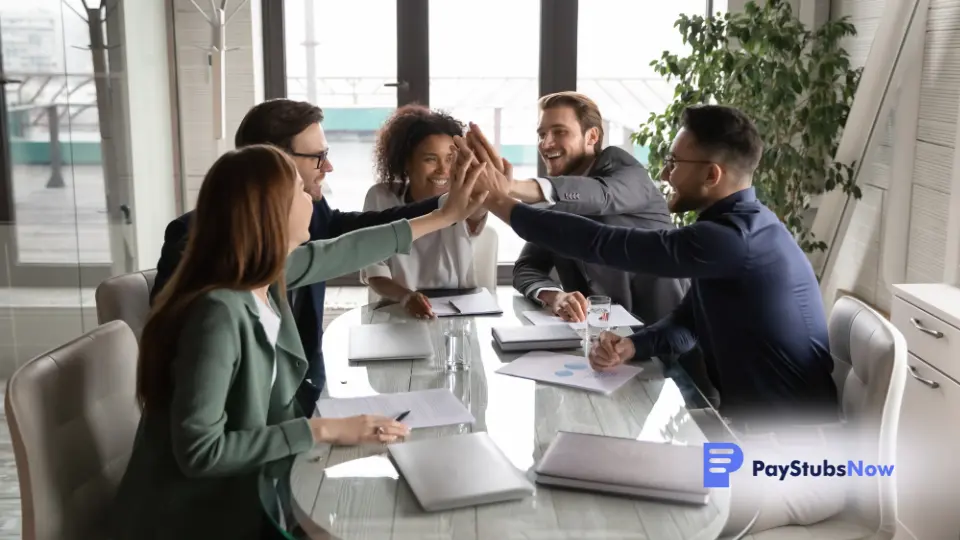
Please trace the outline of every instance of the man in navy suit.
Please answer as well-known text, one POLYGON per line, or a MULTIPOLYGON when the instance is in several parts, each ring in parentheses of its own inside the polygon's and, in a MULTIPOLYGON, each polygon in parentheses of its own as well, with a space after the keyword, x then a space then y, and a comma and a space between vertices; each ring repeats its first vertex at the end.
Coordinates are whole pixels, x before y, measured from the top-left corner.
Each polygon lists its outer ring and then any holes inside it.
MULTIPOLYGON (((826 320, 817 278, 806 256, 779 218, 758 200, 751 179, 762 157, 763 144, 752 121, 738 109, 706 105, 686 109, 660 178, 674 189, 668 204, 672 212, 697 211, 697 222, 677 229, 647 229, 606 225, 575 215, 528 206, 509 197, 510 171, 488 167, 480 185, 491 192, 485 203, 489 210, 508 223, 521 237, 565 257, 658 276, 691 279, 691 288, 671 314, 625 338, 606 332, 589 356, 594 369, 603 370, 634 359, 686 352, 699 343, 704 354, 710 378, 720 395, 720 412, 736 421, 755 423, 836 421, 838 412, 837 388, 832 378, 833 361, 829 349, 826 320)), ((466 142, 457 139, 464 158, 471 154, 466 142)))
MULTIPOLYGON (((438 208, 440 198, 432 198, 421 202, 377 212, 343 212, 331 208, 322 196, 321 188, 326 175, 334 170, 329 155, 329 147, 322 127, 323 113, 320 108, 309 103, 275 98, 256 105, 244 117, 235 136, 236 148, 256 144, 272 144, 286 151, 294 161, 304 181, 306 191, 314 197, 313 215, 310 226, 311 240, 333 238, 354 230, 387 223, 400 219, 410 219, 424 215, 438 208)), ((314 409, 311 400, 315 401, 325 384, 325 372, 322 353, 322 327, 325 291, 325 283, 320 283, 289 291, 290 303, 309 365, 305 383, 301 390, 301 403, 309 416, 314 409)), ((170 222, 166 229, 154 287, 151 292, 151 302, 173 274, 185 248, 193 212, 190 211, 170 222)))

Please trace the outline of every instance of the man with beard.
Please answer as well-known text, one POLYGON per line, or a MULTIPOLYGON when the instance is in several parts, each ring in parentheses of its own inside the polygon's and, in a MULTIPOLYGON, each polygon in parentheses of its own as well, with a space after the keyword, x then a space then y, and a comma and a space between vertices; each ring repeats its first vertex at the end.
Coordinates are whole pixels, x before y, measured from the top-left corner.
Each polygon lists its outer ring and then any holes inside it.
MULTIPOLYGON (((739 110, 723 106, 707 105, 686 108, 661 177, 675 191, 669 202, 671 212, 697 211, 697 222, 677 229, 644 230, 640 228, 611 226, 576 216, 521 204, 509 194, 511 168, 506 163, 503 174, 489 167, 480 184, 491 193, 484 204, 523 238, 572 259, 666 277, 691 278, 691 288, 673 313, 625 338, 609 332, 602 334, 600 346, 591 349, 590 362, 594 369, 602 371, 634 359, 641 360, 665 354, 680 354, 700 344, 709 373, 720 394, 720 412, 735 422, 751 424, 836 421, 838 412, 837 389, 832 377, 833 362, 829 348, 826 319, 818 282, 805 253, 775 214, 758 200, 751 179, 761 159, 764 146, 752 121, 739 110)), ((468 153, 466 141, 457 141, 468 153)))
MULTIPOLYGON (((547 176, 542 178, 512 181, 509 188, 512 196, 526 203, 587 217, 600 223, 645 229, 674 230, 665 199, 643 166, 629 153, 617 147, 602 149, 603 131, 602 118, 596 103, 586 96, 575 92, 561 92, 541 98, 539 102, 538 151, 546 166, 547 176)), ((606 295, 647 324, 666 316, 679 304, 687 285, 684 280, 641 273, 628 272, 598 264, 592 264, 561 256, 536 243, 528 242, 522 250, 513 270, 513 285, 520 293, 546 307, 567 321, 584 322, 587 308, 586 296, 606 295), (550 275, 555 269, 559 283, 550 275)), ((471 125, 467 140, 480 157, 503 171, 503 163, 475 125, 471 125)))

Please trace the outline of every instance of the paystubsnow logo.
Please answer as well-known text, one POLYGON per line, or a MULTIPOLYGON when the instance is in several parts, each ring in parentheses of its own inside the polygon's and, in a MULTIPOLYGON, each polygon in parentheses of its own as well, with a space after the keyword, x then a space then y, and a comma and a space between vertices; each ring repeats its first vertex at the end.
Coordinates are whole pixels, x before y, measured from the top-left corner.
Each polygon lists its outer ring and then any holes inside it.
MULTIPOLYGON (((846 464, 834 464, 825 460, 819 463, 812 463, 801 460, 793 460, 786 464, 766 463, 761 460, 752 460, 752 470, 753 476, 777 477, 782 482, 788 477, 838 477, 855 476, 859 477, 892 476, 895 465, 882 465, 866 464, 861 460, 848 460, 846 464)), ((744 460, 743 450, 736 443, 704 443, 703 448, 703 478, 704 488, 729 488, 729 475, 742 467, 744 460)))

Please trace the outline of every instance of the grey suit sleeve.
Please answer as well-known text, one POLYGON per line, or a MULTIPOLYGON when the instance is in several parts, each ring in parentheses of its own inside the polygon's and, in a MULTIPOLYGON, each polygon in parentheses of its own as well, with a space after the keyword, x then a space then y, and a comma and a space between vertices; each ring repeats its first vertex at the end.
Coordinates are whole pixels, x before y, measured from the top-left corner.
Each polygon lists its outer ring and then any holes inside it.
POLYGON ((553 253, 528 241, 524 246, 514 265, 513 274, 513 284, 515 289, 526 297, 534 301, 538 301, 534 296, 537 291, 545 288, 562 290, 562 286, 551 278, 550 273, 554 266, 553 253))
POLYGON ((555 203, 551 206, 552 210, 585 216, 615 215, 641 213, 649 208, 651 196, 660 196, 642 165, 637 164, 620 168, 604 175, 588 176, 563 176, 545 177, 553 187, 553 196, 555 203))

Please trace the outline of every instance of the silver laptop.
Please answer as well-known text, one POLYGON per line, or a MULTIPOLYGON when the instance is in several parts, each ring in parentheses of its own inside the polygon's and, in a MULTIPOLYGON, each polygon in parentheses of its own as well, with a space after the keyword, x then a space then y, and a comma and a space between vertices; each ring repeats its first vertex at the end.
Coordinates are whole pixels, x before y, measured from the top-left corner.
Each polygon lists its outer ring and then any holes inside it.
POLYGON ((349 343, 348 360, 355 361, 396 360, 432 358, 434 351, 434 344, 427 324, 418 322, 367 324, 349 327, 349 343))
POLYGON ((703 487, 702 473, 703 459, 703 446, 687 446, 622 438, 560 431, 556 436, 535 468, 537 483, 554 486, 691 504, 706 505, 709 498, 709 489, 703 487))
POLYGON ((485 431, 468 434, 417 440, 387 446, 388 453, 396 468, 407 482, 423 509, 427 511, 440 511, 492 503, 522 499, 535 493, 535 487, 520 470, 512 464, 485 431))

